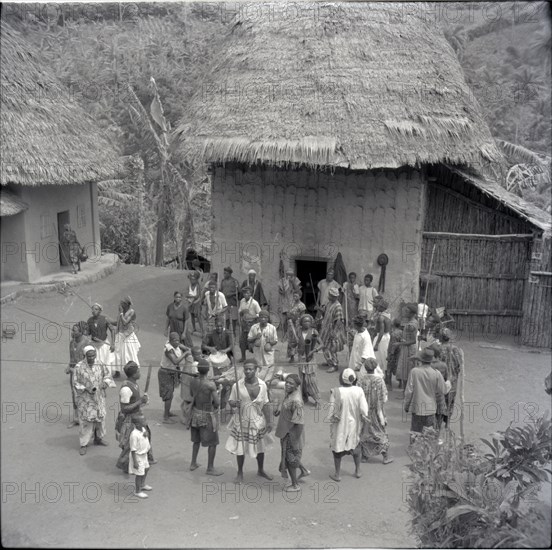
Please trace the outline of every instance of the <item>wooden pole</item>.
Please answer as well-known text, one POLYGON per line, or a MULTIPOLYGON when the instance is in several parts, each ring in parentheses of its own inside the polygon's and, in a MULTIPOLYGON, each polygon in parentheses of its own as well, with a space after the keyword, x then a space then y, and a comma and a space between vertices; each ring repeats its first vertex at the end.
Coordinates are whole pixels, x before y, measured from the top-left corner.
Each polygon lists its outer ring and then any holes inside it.
POLYGON ((149 388, 152 372, 153 365, 149 365, 148 370, 146 382, 145 386, 144 393, 147 393, 149 389, 149 388))
POLYGON ((464 355, 463 350, 459 348, 460 356, 459 388, 457 388, 457 392, 459 399, 460 414, 459 421, 460 442, 461 454, 464 450, 464 386, 465 378, 464 359, 464 355))
MULTIPOLYGON (((433 244, 429 267, 428 276, 426 283, 424 299, 423 303, 424 307, 422 314, 422 318, 419 324, 421 327, 420 334, 425 328, 425 318, 424 314, 427 306, 428 311, 429 309, 427 305, 427 300, 429 285, 429 280, 431 276, 432 269, 435 249, 437 244, 433 244)), ((418 351, 420 350, 421 342, 421 338, 418 342, 418 351)))

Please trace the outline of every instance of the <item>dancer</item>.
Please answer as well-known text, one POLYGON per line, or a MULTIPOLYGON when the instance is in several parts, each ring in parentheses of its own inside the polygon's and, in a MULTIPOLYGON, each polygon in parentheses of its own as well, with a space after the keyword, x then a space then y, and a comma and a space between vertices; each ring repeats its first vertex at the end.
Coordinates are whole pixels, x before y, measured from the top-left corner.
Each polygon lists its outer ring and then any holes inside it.
POLYGON ((119 307, 119 314, 117 324, 117 332, 115 340, 116 362, 113 368, 114 372, 113 378, 119 378, 122 367, 130 361, 132 361, 139 365, 138 354, 141 346, 136 334, 136 315, 135 311, 132 307, 131 297, 127 296, 121 300, 119 307))
POLYGON ((194 471, 200 466, 197 461, 200 445, 208 448, 208 463, 206 471, 206 475, 219 476, 224 472, 214 469, 214 462, 219 441, 218 429, 219 399, 215 383, 207 378, 209 371, 209 363, 205 360, 200 360, 197 367, 199 374, 198 378, 192 379, 190 388, 193 404, 191 422, 191 440, 193 444, 190 470, 194 471))
POLYGON ((231 453, 236 455, 238 471, 235 483, 243 483, 243 466, 246 455, 257 460, 257 475, 271 481, 272 476, 265 472, 264 468, 265 438, 271 432, 273 427, 270 414, 270 405, 267 392, 267 386, 257 375, 259 365, 255 359, 247 359, 243 365, 244 377, 233 385, 229 400, 233 415, 229 422, 228 427, 230 434, 226 443, 226 449, 231 453))

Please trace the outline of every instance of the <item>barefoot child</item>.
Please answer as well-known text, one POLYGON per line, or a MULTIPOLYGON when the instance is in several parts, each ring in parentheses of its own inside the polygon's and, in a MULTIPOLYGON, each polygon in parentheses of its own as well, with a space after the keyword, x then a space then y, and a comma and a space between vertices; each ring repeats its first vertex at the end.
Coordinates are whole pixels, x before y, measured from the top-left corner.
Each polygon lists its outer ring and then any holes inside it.
POLYGON ((384 404, 387 400, 388 395, 386 386, 384 380, 375 374, 375 370, 378 365, 376 359, 368 358, 365 364, 366 374, 358 378, 359 385, 364 391, 368 407, 368 420, 364 423, 360 441, 362 453, 362 462, 368 462, 369 457, 381 454, 383 458, 383 464, 391 463, 393 460, 389 455, 389 440, 386 430, 387 421, 384 409, 384 404))
POLYGON ((152 487, 145 484, 146 477, 149 469, 148 454, 150 447, 146 425, 145 417, 141 414, 132 415, 132 420, 134 427, 129 439, 131 454, 131 459, 129 462, 129 474, 135 474, 135 496, 142 499, 148 498, 148 495, 143 491, 151 491, 152 487))

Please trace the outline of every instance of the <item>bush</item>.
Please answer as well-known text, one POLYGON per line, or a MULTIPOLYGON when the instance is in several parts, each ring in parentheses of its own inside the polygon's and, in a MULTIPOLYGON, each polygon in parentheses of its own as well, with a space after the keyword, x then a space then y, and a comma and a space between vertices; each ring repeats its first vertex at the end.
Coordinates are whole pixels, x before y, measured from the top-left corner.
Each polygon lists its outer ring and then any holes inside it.
POLYGON ((120 206, 117 208, 99 207, 100 233, 102 250, 106 250, 118 254, 122 261, 129 264, 134 263, 139 263, 138 212, 130 206, 120 206))
POLYGON ((412 516, 411 531, 419 539, 421 548, 495 548, 514 547, 525 548, 550 546, 550 508, 535 498, 543 482, 549 483, 552 433, 551 424, 547 417, 540 417, 535 422, 523 426, 509 427, 503 432, 496 433, 491 441, 480 440, 490 449, 485 455, 470 445, 460 448, 452 433, 443 444, 439 444, 436 432, 430 429, 416 439, 409 451, 411 460, 407 501, 412 516))

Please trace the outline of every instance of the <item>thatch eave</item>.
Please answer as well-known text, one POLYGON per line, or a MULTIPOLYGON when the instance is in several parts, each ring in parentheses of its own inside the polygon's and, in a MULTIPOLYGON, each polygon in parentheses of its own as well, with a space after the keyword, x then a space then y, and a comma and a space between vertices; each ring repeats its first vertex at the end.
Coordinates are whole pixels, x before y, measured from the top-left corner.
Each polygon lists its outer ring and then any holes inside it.
POLYGON ((29 205, 23 201, 16 195, 7 189, 0 189, 0 217, 16 215, 28 209, 29 205))
POLYGON ((0 129, 2 137, 0 148, 2 163, 0 174, 0 185, 15 184, 28 186, 43 185, 71 185, 113 179, 120 170, 118 166, 118 157, 116 149, 89 114, 84 110, 45 66, 31 45, 24 40, 21 34, 2 22, 0 26, 1 49, 0 66, 1 92, 0 129))
POLYGON ((498 182, 494 181, 489 178, 454 166, 446 165, 448 169, 479 189, 480 191, 498 201, 512 211, 518 216, 532 224, 539 232, 543 232, 547 234, 552 230, 552 217, 551 215, 500 186, 498 182))

